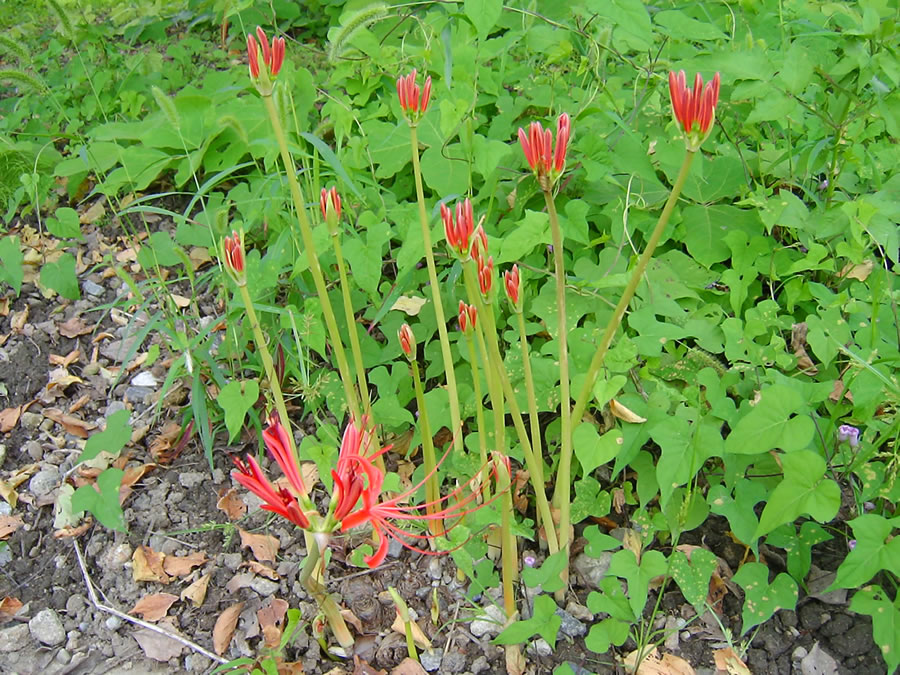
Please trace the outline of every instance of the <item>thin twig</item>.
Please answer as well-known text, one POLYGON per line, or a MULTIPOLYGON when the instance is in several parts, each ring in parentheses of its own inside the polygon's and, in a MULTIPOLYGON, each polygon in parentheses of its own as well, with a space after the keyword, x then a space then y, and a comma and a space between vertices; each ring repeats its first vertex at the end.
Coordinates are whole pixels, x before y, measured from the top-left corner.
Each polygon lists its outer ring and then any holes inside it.
POLYGON ((213 653, 186 638, 177 635, 149 622, 139 619, 100 602, 98 598, 84 561, 82 553, 77 539, 73 538, 72 541, 83 577, 92 603, 97 609, 118 617, 124 620, 163 635, 221 664, 228 663, 228 660, 213 653))

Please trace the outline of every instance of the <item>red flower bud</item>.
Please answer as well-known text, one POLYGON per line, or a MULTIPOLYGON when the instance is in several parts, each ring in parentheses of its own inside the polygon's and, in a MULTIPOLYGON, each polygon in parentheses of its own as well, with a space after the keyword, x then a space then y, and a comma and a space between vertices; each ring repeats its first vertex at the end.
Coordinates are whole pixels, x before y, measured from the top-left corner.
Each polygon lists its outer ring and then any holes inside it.
POLYGON ((427 76, 422 91, 416 83, 417 72, 414 68, 409 75, 399 78, 396 83, 399 102, 403 113, 411 123, 415 123, 427 110, 429 104, 431 91, 431 77, 427 76))
POLYGON ((416 353, 416 342, 412 330, 408 324, 404 323, 398 332, 399 339, 401 348, 409 360, 414 360, 416 353))
POLYGON ((512 269, 504 273, 504 285, 509 300, 515 309, 520 309, 519 300, 520 302, 520 275, 517 265, 514 265, 512 269))
POLYGON ((711 132, 718 100, 720 84, 720 76, 718 72, 704 88, 702 76, 697 72, 694 82, 693 90, 687 88, 685 71, 681 70, 677 74, 673 71, 669 73, 669 87, 674 117, 685 132, 685 142, 689 151, 696 152, 711 132))

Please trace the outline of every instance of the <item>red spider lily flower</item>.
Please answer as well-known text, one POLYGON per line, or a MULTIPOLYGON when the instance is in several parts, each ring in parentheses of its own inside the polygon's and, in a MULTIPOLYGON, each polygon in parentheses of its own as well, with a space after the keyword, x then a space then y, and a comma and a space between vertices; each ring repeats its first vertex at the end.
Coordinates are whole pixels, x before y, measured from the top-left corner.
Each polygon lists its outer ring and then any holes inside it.
POLYGON ((685 72, 683 70, 676 74, 673 70, 669 74, 669 87, 674 117, 684 130, 687 149, 692 152, 696 152, 711 132, 720 89, 720 76, 718 72, 704 88, 703 78, 698 72, 695 77, 693 90, 687 88, 685 72))
POLYGON ((404 323, 398 331, 398 336, 401 348, 410 361, 414 360, 416 356, 416 341, 412 330, 408 324, 404 323))
POLYGON ((388 451, 393 446, 386 446, 369 455, 374 436, 368 428, 368 418, 364 415, 358 425, 352 421, 348 424, 343 435, 336 469, 331 471, 337 493, 334 497, 334 518, 338 521, 342 521, 356 505, 365 487, 364 473, 358 470, 360 463, 364 459, 372 460, 388 451))
POLYGON ((278 74, 284 62, 285 50, 285 39, 281 37, 273 38, 271 48, 265 33, 259 25, 256 30, 256 38, 251 34, 247 36, 247 44, 249 68, 251 79, 259 91, 261 95, 266 96, 271 95, 274 83, 274 79, 278 74), (260 69, 260 57, 265 67, 260 69))
POLYGON ((278 514, 301 528, 306 529, 310 527, 310 521, 300 506, 298 499, 283 487, 276 487, 266 478, 259 465, 252 456, 248 456, 246 464, 239 458, 235 457, 234 462, 237 467, 231 474, 234 480, 253 493, 263 501, 261 508, 278 514))
POLYGON ((458 318, 461 332, 462 331, 465 335, 474 329, 477 316, 477 308, 473 305, 467 305, 464 301, 460 301, 459 306, 458 318))
POLYGON ((545 130, 539 122, 532 122, 527 133, 523 128, 519 128, 518 135, 526 160, 541 184, 542 189, 550 189, 564 171, 568 144, 571 134, 571 120, 568 114, 562 113, 557 120, 556 145, 554 149, 552 133, 549 129, 545 130))
POLYGON ((268 420, 268 428, 263 431, 263 439, 268 450, 276 461, 292 487, 299 496, 306 497, 307 491, 302 480, 299 462, 293 451, 288 432, 274 413, 268 420))
POLYGON ((229 276, 239 285, 246 285, 245 262, 245 254, 244 249, 243 234, 233 230, 232 235, 224 238, 222 246, 221 255, 225 269, 229 276))
POLYGON ((517 264, 512 269, 504 273, 504 286, 509 300, 515 311, 519 312, 522 309, 520 301, 521 297, 520 295, 521 283, 520 275, 517 264))
POLYGON ((377 567, 386 557, 390 538, 394 539, 410 550, 425 554, 435 554, 409 543, 432 539, 434 535, 413 533, 399 527, 390 521, 408 521, 455 520, 445 532, 455 527, 463 516, 492 502, 497 496, 481 504, 470 505, 483 494, 484 487, 481 483, 481 470, 466 483, 445 496, 427 503, 415 505, 403 505, 416 491, 420 489, 445 459, 452 446, 448 444, 448 449, 432 471, 417 484, 408 490, 389 499, 382 499, 381 490, 385 474, 367 457, 360 455, 356 461, 358 469, 365 473, 368 484, 362 491, 362 506, 342 519, 341 530, 346 531, 366 523, 371 524, 378 542, 378 547, 374 554, 363 559, 370 568, 377 567))
POLYGON ((320 208, 322 215, 332 232, 334 232, 341 217, 341 200, 335 186, 330 191, 322 187, 320 198, 320 208))
POLYGON ((492 256, 489 256, 486 261, 482 258, 478 259, 477 273, 480 289, 482 294, 485 298, 489 297, 492 289, 493 277, 493 271, 494 265, 492 256))
POLYGON ((467 260, 470 254, 471 241, 474 228, 474 218, 471 200, 468 198, 456 204, 454 217, 454 212, 444 204, 441 204, 441 213, 446 239, 453 253, 462 260, 467 260))
POLYGON ((399 78, 396 83, 399 102, 404 115, 410 124, 415 124, 426 111, 430 101, 431 89, 431 76, 427 77, 420 94, 420 89, 416 82, 417 72, 414 68, 409 75, 399 78))

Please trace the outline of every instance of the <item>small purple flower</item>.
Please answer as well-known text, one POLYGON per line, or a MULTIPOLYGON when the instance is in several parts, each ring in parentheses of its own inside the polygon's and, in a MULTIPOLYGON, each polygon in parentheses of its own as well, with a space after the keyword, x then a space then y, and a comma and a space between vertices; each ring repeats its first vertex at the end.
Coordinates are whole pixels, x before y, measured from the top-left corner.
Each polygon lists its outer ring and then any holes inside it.
POLYGON ((857 540, 853 539, 852 539, 848 541, 848 547, 850 551, 854 550, 857 544, 857 540))
POLYGON ((839 443, 847 442, 851 448, 856 448, 859 443, 859 429, 850 425, 841 425, 838 429, 838 433, 837 438, 839 443))
POLYGON ((536 562, 536 557, 532 555, 524 555, 523 558, 523 562, 525 566, 529 567, 533 567, 536 562))

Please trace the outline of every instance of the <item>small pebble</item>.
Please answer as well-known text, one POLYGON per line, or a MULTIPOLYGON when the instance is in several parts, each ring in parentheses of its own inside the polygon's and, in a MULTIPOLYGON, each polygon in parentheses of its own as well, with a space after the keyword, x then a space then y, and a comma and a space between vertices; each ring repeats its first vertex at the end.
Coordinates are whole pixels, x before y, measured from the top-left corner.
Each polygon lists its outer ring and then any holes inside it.
POLYGON ((439 648, 432 651, 425 651, 420 654, 420 664, 426 671, 431 672, 437 671, 440 668, 443 656, 443 651, 439 648))
POLYGON ((100 285, 88 279, 83 282, 82 287, 87 295, 98 297, 103 294, 105 289, 100 285))
POLYGON ((429 561, 427 568, 427 571, 432 580, 440 580, 442 576, 443 572, 442 572, 440 559, 433 555, 429 561))
POLYGON ((553 650, 547 641, 542 638, 539 638, 526 647, 526 652, 534 653, 541 657, 548 657, 553 654, 553 650))
POLYGON ((41 414, 30 412, 23 412, 20 417, 20 422, 23 428, 30 430, 34 430, 40 425, 44 418, 41 414))
POLYGON ((111 616, 106 619, 105 624, 108 629, 112 631, 118 630, 123 624, 122 619, 116 616, 111 616))
POLYGON ((55 657, 56 661, 63 665, 67 665, 72 661, 72 657, 68 651, 64 647, 57 652, 55 657))
POLYGON ((798 661, 804 659, 808 654, 808 650, 802 646, 798 646, 792 653, 792 660, 798 661))
POLYGON ((29 491, 34 495, 38 497, 45 496, 51 493, 59 485, 59 468, 53 465, 49 465, 40 471, 32 477, 29 483, 29 491))
POLYGON ((48 608, 40 611, 27 623, 32 636, 37 641, 48 646, 55 646, 64 642, 66 638, 66 633, 62 623, 56 611, 48 608))

